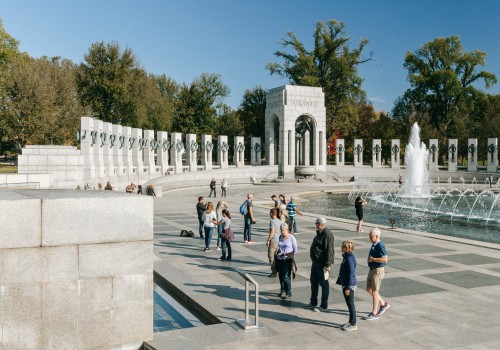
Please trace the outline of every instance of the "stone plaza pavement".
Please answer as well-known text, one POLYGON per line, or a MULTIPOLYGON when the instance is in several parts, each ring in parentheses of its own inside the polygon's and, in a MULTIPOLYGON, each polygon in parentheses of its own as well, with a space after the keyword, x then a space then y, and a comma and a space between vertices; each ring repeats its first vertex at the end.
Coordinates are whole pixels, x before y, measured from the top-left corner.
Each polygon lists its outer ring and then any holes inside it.
MULTIPOLYGON (((147 349, 270 349, 375 349, 500 349, 500 245, 469 241, 434 235, 382 227, 382 238, 388 249, 389 262, 380 293, 391 304, 391 308, 377 321, 361 320, 371 309, 371 300, 364 289, 367 272, 366 259, 370 246, 368 235, 371 224, 365 223, 363 233, 355 232, 355 221, 328 218, 328 226, 335 235, 336 261, 330 279, 330 311, 317 313, 304 308, 309 302, 310 293, 309 276, 310 268, 309 247, 315 233, 314 213, 298 217, 299 234, 297 238, 299 249, 297 256, 298 271, 292 287, 293 299, 284 301, 277 296, 279 289, 279 279, 267 277, 270 272, 265 244, 269 219, 270 195, 282 193, 287 195, 318 191, 340 190, 342 185, 295 184, 237 185, 229 187, 226 201, 233 216, 232 224, 236 237, 233 247, 233 261, 219 262, 220 252, 215 250, 215 239, 211 245, 213 251, 203 252, 204 240, 178 237, 182 229, 191 229, 198 237, 195 207, 198 195, 208 195, 208 184, 202 187, 171 190, 155 200, 155 271, 177 287, 189 299, 196 301, 203 310, 221 323, 157 333, 152 341, 146 343, 147 349), (353 240, 356 246, 358 287, 356 299, 358 331, 344 332, 339 327, 348 321, 348 313, 340 288, 335 283, 341 258, 340 243, 347 239, 353 240), (244 318, 244 281, 234 269, 246 270, 260 285, 260 322, 265 326, 257 330, 241 330, 234 324, 234 320, 244 318), (257 224, 253 226, 254 245, 243 243, 243 221, 238 209, 247 192, 254 193, 257 224)), ((342 189, 350 189, 346 183, 342 189)))

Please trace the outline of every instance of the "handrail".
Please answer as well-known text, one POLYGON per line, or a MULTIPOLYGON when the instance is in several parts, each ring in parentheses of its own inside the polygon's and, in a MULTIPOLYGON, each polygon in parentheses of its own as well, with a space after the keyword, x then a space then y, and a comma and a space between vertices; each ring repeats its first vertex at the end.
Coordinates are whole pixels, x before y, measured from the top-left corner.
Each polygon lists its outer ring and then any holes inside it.
POLYGON ((236 320, 236 324, 243 328, 244 330, 255 329, 259 328, 259 286, 258 282, 253 279, 249 274, 244 271, 240 270, 235 270, 245 281, 245 319, 236 320), (249 283, 252 283, 255 287, 255 322, 250 321, 249 290, 249 283))

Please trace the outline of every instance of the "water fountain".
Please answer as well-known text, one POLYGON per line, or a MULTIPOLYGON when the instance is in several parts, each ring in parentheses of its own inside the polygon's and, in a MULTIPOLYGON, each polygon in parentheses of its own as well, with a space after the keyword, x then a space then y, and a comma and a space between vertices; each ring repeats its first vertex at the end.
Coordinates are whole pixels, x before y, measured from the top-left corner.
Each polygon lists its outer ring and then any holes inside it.
POLYGON ((402 188, 401 195, 413 197, 426 197, 430 196, 428 182, 429 182, 428 175, 428 169, 427 171, 429 153, 424 143, 420 141, 420 129, 417 123, 412 126, 409 144, 406 146, 405 155, 405 164, 406 166, 404 180, 402 188))

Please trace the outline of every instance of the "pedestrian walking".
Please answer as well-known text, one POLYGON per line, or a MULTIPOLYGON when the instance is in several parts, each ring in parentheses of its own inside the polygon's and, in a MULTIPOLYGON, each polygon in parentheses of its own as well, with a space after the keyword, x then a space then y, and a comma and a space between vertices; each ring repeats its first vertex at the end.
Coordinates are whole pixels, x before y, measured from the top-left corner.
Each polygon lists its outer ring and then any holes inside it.
POLYGON ((286 210, 288 211, 288 216, 290 220, 289 226, 290 228, 291 233, 295 234, 293 235, 298 235, 299 233, 297 228, 296 219, 296 214, 303 216, 303 213, 298 210, 294 201, 294 196, 290 197, 290 200, 286 206, 286 210))
POLYGON ((288 225, 282 223, 280 228, 281 234, 279 238, 278 249, 276 257, 277 270, 279 275, 280 289, 279 297, 282 299, 288 299, 292 298, 292 266, 294 262, 294 256, 297 252, 297 243, 295 237, 289 233, 288 225))
POLYGON ((212 192, 215 198, 216 196, 216 182, 215 178, 212 178, 212 179, 209 186, 210 186, 210 192, 209 197, 212 197, 212 192))
POLYGON ((138 185, 137 190, 137 194, 142 195, 143 193, 142 185, 138 185))
POLYGON ((223 179, 221 185, 221 195, 222 197, 226 197, 227 183, 226 179, 223 179))
POLYGON ((281 220, 277 218, 277 210, 274 208, 270 210, 269 234, 268 238, 266 242, 266 246, 268 247, 268 257, 269 263, 271 267, 271 274, 267 277, 273 278, 277 276, 277 272, 276 265, 275 256, 278 249, 279 238, 281 231, 281 224, 282 224, 281 220))
POLYGON ((310 275, 311 293, 310 304, 306 307, 316 312, 328 310, 329 286, 329 274, 334 261, 334 238, 333 234, 326 226, 327 222, 325 218, 316 218, 316 235, 314 238, 310 248, 310 258, 312 262, 310 275), (318 300, 319 286, 322 289, 321 302, 318 310, 318 300))
MULTIPOLYGON (((227 206, 225 202, 221 201, 219 201, 216 206, 216 212, 217 220, 218 222, 222 220, 222 210, 227 208, 227 206)), ((218 224, 217 227, 217 246, 216 250, 221 250, 221 237, 223 229, 223 226, 218 224)))
POLYGON ((250 244, 252 244, 256 242, 252 240, 252 225, 256 223, 253 212, 253 195, 249 193, 247 196, 246 204, 246 211, 244 215, 244 242, 250 244))
POLYGON ((286 210, 287 205, 285 196, 282 194, 280 194, 279 197, 279 207, 280 209, 278 218, 284 223, 289 223, 286 221, 289 221, 287 213, 287 208, 286 210))
POLYGON ((355 205, 356 215, 358 219, 357 227, 356 228, 357 232, 363 232, 362 227, 363 217, 364 215, 363 210, 363 206, 367 205, 366 201, 362 196, 358 196, 355 201, 355 205))
POLYGON ((369 238, 372 244, 367 261, 370 269, 368 275, 366 283, 366 290, 372 297, 372 311, 363 319, 370 321, 379 319, 379 316, 383 314, 386 310, 390 308, 390 304, 381 297, 379 293, 382 281, 385 275, 384 266, 386 266, 388 259, 386 248, 384 243, 380 239, 380 229, 374 227, 369 234, 369 238))
POLYGON ((222 219, 217 224, 223 226, 223 234, 221 235, 222 241, 222 256, 217 260, 222 261, 230 261, 232 258, 232 254, 231 243, 234 239, 234 234, 231 228, 231 217, 230 212, 226 209, 222 209, 222 219))
POLYGON ((200 239, 203 239, 204 237, 203 233, 204 227, 203 229, 204 224, 203 219, 203 215, 206 209, 206 206, 204 202, 204 198, 205 197, 201 196, 199 197, 198 198, 198 202, 196 206, 197 213, 199 224, 199 235, 200 239))
POLYGON ((355 247, 352 241, 347 240, 342 243, 342 247, 343 259, 341 263, 337 283, 341 285, 344 298, 349 311, 349 321, 341 327, 345 331, 353 331, 357 330, 356 320, 355 297, 355 291, 357 287, 356 268, 357 263, 355 255, 353 253, 355 247))
POLYGON ((208 202, 207 204, 207 208, 204 213, 202 218, 203 220, 203 224, 205 236, 205 247, 204 251, 206 252, 211 251, 210 246, 210 244, 214 228, 217 223, 216 213, 215 213, 212 202, 208 202))

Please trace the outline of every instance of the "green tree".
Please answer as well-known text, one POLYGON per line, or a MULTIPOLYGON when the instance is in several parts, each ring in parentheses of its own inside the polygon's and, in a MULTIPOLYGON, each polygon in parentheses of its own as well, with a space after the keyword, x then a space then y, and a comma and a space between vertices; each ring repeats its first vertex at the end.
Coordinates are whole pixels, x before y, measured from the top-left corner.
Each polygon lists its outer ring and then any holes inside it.
POLYGON ((239 115, 244 127, 244 135, 246 138, 255 137, 259 137, 263 140, 264 136, 265 124, 266 92, 260 85, 253 88, 245 90, 242 100, 238 109, 239 115))
POLYGON ((408 71, 408 80, 411 86, 396 103, 393 113, 397 118, 406 120, 415 119, 420 121, 422 125, 429 124, 437 133, 441 139, 461 136, 457 133, 466 124, 465 120, 473 113, 477 98, 481 98, 476 87, 481 81, 488 88, 497 82, 496 75, 479 69, 485 65, 486 53, 476 50, 470 52, 464 51, 459 36, 452 36, 447 38, 436 38, 413 53, 409 52, 406 54, 404 66, 408 71))
POLYGON ((8 34, 3 25, 2 19, 0 19, 0 69, 3 69, 9 60, 14 56, 19 54, 19 41, 18 41, 8 34))
POLYGON ((138 81, 144 81, 147 72, 140 68, 137 59, 130 48, 121 51, 119 44, 115 42, 109 43, 99 42, 91 45, 89 51, 84 57, 84 62, 80 64, 77 80, 77 86, 82 105, 89 107, 96 118, 108 122, 138 127, 145 124, 146 120, 140 114, 139 102, 142 90, 138 81))
POLYGON ((287 78, 292 84, 310 86, 321 86, 325 94, 325 102, 327 110, 327 129, 330 134, 335 130, 340 130, 343 135, 354 133, 359 104, 366 104, 366 96, 361 87, 363 81, 358 74, 358 66, 372 59, 371 54, 366 58, 362 58, 363 51, 368 43, 368 39, 362 39, 356 48, 351 49, 351 38, 346 36, 345 23, 333 20, 317 22, 314 34, 314 47, 313 51, 308 51, 300 40, 291 32, 286 33, 286 38, 282 39, 281 44, 284 48, 289 48, 293 52, 283 51, 275 51, 275 56, 283 59, 285 63, 269 63, 266 67, 271 73, 287 78))
POLYGON ((196 79, 189 85, 183 84, 179 87, 176 100, 176 106, 173 121, 172 130, 178 132, 189 133, 206 134, 219 133, 216 129, 217 125, 218 110, 222 105, 223 99, 229 95, 229 89, 222 81, 220 75, 203 73, 200 77, 196 79))

